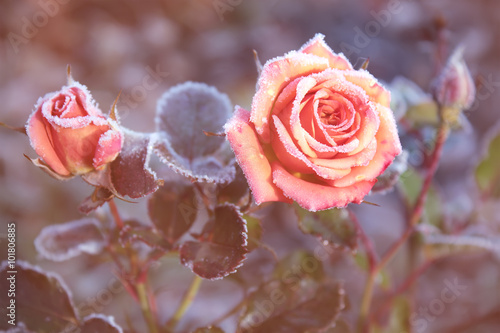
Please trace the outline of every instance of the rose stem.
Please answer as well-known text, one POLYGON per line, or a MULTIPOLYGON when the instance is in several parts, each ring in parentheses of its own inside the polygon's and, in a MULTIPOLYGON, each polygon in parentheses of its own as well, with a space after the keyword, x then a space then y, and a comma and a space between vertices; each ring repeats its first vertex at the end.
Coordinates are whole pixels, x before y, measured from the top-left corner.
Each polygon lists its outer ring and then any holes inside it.
POLYGON ((118 228, 118 229, 122 229, 124 225, 123 221, 120 216, 115 202, 114 199, 112 199, 108 201, 108 205, 110 209, 110 211, 113 217, 118 228))
POLYGON ((188 289, 184 295, 182 300, 180 304, 172 318, 171 318, 167 324, 167 330, 173 332, 178 323, 186 312, 192 303, 200 287, 202 280, 198 275, 195 275, 191 284, 188 289))
POLYGON ((347 209, 350 218, 353 222, 355 226, 358 231, 358 234, 362 242, 367 254, 369 267, 369 271, 372 271, 377 263, 377 259, 375 250, 374 249, 373 243, 369 237, 366 234, 355 214, 349 209, 347 209))
POLYGON ((442 119, 436 134, 436 143, 431 158, 431 163, 428 169, 426 177, 409 220, 409 226, 402 236, 384 255, 379 262, 370 273, 363 294, 361 304, 360 313, 357 326, 357 332, 362 333, 371 331, 367 325, 367 319, 369 315, 375 280, 380 271, 392 260, 398 251, 413 233, 416 225, 420 219, 432 180, 437 170, 442 153, 442 149, 447 137, 449 129, 447 123, 442 119))
POLYGON ((146 286, 144 282, 140 282, 136 284, 136 288, 142 313, 144 317, 148 327, 150 333, 157 333, 158 331, 155 319, 153 317, 147 290, 146 286))

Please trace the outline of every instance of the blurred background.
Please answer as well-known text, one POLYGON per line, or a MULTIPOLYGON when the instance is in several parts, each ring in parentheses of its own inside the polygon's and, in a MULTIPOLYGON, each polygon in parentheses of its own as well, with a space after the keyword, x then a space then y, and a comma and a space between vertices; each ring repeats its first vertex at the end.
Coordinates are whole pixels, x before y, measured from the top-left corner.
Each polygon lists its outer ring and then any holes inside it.
MULTIPOLYGON (((157 98, 168 88, 188 80, 204 82, 227 94, 234 103, 249 109, 257 76, 252 50, 256 50, 262 62, 298 48, 317 33, 323 33, 334 51, 344 53, 353 64, 370 58, 369 70, 376 77, 389 83, 397 76, 407 77, 427 92, 436 72, 439 55, 446 57, 459 43, 465 45, 465 58, 477 83, 478 91, 475 104, 467 114, 471 126, 447 146, 439 174, 442 191, 459 209, 470 210, 472 203, 467 198, 470 170, 481 153, 484 136, 500 117, 500 2, 495 0, 313 0, 307 1, 287 0, 0 0, 0 121, 13 126, 23 126, 39 97, 58 89, 66 83, 66 66, 70 65, 75 79, 88 87, 104 112, 108 111, 118 93, 122 92, 118 107, 124 126, 139 131, 154 132, 154 117, 157 98), (445 48, 438 48, 436 41, 445 35, 445 48)), ((35 156, 26 136, 0 127, 0 221, 4 238, 6 222, 15 221, 18 226, 18 257, 61 274, 73 291, 77 304, 106 287, 113 275, 110 266, 96 264, 85 258, 65 264, 47 262, 38 257, 32 242, 43 226, 82 218, 77 209, 79 203, 91 193, 91 188, 80 180, 61 182, 52 179, 29 163, 22 155, 35 156)), ((432 269, 422 279, 436 282, 419 297, 424 305, 440 293, 443 279, 457 277, 469 282, 466 296, 451 305, 422 332, 443 332, 469 317, 478 317, 500 305, 500 273, 498 261, 488 256, 462 258, 432 269)), ((377 251, 383 251, 404 227, 404 214, 390 195, 370 200, 382 204, 381 208, 363 206, 357 208, 362 223, 376 240, 377 251)), ((206 282, 201 294, 208 297, 193 306, 186 329, 207 323, 229 309, 226 303, 236 304, 241 291, 230 282, 206 282)), ((266 242, 278 248, 278 254, 285 254, 291 246, 311 246, 315 241, 300 234, 290 216, 283 212, 275 214, 266 226, 266 242)), ((169 305, 160 310, 165 319, 172 313, 185 287, 185 279, 192 274, 172 257, 158 276, 156 285, 168 284, 158 301, 169 305)), ((124 324, 125 317, 120 298, 131 304, 131 298, 124 291, 97 310, 116 316, 119 323, 124 324)), ((144 202, 134 204, 118 203, 123 214, 145 218, 144 202)), ((362 281, 364 273, 343 271, 344 279, 362 281)), ((463 332, 498 332, 491 321, 481 329, 470 329, 463 332)), ((132 307, 125 312, 132 318, 140 317, 139 311, 132 307)), ((355 304, 346 316, 355 318, 357 311, 355 304)), ((2 237, 2 260, 6 253, 2 237)), ((361 290, 352 290, 355 299, 361 290)), ((493 203, 492 212, 500 209, 493 203)))

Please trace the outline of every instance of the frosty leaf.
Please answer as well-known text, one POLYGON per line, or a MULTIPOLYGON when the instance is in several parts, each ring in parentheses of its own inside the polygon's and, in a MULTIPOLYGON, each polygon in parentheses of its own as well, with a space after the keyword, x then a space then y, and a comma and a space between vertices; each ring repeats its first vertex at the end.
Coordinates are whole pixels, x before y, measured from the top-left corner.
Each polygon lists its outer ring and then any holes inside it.
POLYGON ((113 198, 115 196, 107 188, 101 187, 96 187, 92 195, 88 197, 82 202, 78 208, 81 213, 87 215, 96 209, 100 207, 105 203, 113 198))
MULTIPOLYGON (((417 171, 417 170, 411 167, 400 176, 400 180, 398 183, 398 187, 407 203, 408 207, 413 207, 415 204, 423 183, 423 179, 417 171)), ((422 216, 424 221, 435 226, 440 227, 442 220, 442 211, 440 198, 437 192, 432 185, 427 195, 427 199, 425 203, 424 210, 422 216)))
POLYGON ((247 181, 245 177, 241 168, 237 165, 235 165, 236 170, 234 178, 230 183, 226 184, 218 184, 218 196, 220 202, 230 202, 236 204, 249 193, 249 189, 247 181))
POLYGON ((166 240, 171 244, 173 244, 190 229, 197 217, 196 200, 195 188, 191 185, 184 185, 177 182, 167 182, 156 192, 152 195, 148 202, 148 211, 150 219, 156 227, 163 235, 166 240))
POLYGON ((156 191, 161 182, 156 177, 156 173, 149 168, 149 160, 153 147, 151 134, 137 133, 123 128, 124 141, 121 153, 118 156, 110 165, 110 178, 112 186, 121 197, 140 198, 156 191))
POLYGON ((123 247, 127 243, 140 242, 145 244, 152 248, 157 249, 161 251, 166 251, 171 249, 172 244, 165 239, 162 234, 158 232, 155 228, 153 228, 148 225, 141 224, 141 223, 134 220, 124 221, 124 226, 119 232, 119 240, 123 247))
MULTIPOLYGON (((27 329, 39 332, 60 332, 69 326, 78 324, 78 320, 70 296, 68 289, 59 277, 53 274, 44 272, 38 268, 21 261, 17 261, 15 269, 17 272, 15 275, 15 317, 16 321, 24 323, 27 329)), ((1 290, 6 293, 0 299, 0 308, 5 312, 9 304, 10 298, 6 297, 6 294, 9 289, 10 282, 7 278, 11 277, 13 274, 9 273, 10 269, 6 261, 0 265, 0 282, 1 290)), ((0 321, 0 329, 7 329, 13 327, 7 323, 6 317, 0 321)))
POLYGON ((500 239, 496 238, 490 238, 472 235, 453 235, 433 234, 424 235, 424 253, 429 258, 437 258, 458 253, 463 253, 479 251, 489 251, 495 253, 498 257, 500 254, 500 239))
POLYGON ((55 261, 64 261, 84 253, 91 254, 96 254, 100 253, 105 244, 103 237, 99 229, 99 222, 92 218, 86 218, 62 224, 46 226, 35 239, 35 247, 40 254, 47 259, 55 261))
POLYGON ((313 235, 318 237, 322 240, 340 249, 348 249, 352 251, 357 248, 357 231, 354 224, 350 219, 348 212, 344 209, 333 209, 317 212, 310 212, 297 206, 295 206, 300 228, 304 233, 313 235))
POLYGON ((299 282, 293 290, 288 288, 280 280, 273 280, 264 284, 250 295, 245 312, 240 320, 237 332, 254 333, 289 333, 318 332, 331 326, 335 321, 337 316, 344 307, 344 290, 340 284, 331 282, 318 283, 310 279, 306 279, 299 282))
POLYGON ((383 173, 383 174, 377 177, 377 181, 372 189, 372 192, 378 192, 383 194, 392 191, 394 187, 398 181, 400 176, 407 170, 408 164, 408 152, 404 150, 400 155, 396 156, 394 160, 391 164, 383 173))
POLYGON ((237 207, 231 204, 225 204, 216 207, 214 211, 214 218, 210 221, 208 226, 201 237, 202 241, 189 241, 184 243, 180 249, 180 255, 181 263, 188 267, 195 273, 201 277, 207 279, 219 279, 235 272, 238 267, 241 266, 248 252, 247 245, 247 229, 245 221, 242 217, 237 207))
POLYGON ((218 327, 212 326, 209 327, 199 328, 194 331, 193 333, 224 333, 224 331, 218 327))
POLYGON ((169 142, 163 137, 161 137, 155 144, 154 150, 162 162, 166 164, 176 172, 193 181, 200 182, 223 183, 228 183, 234 179, 235 173, 234 161, 227 158, 217 156, 201 157, 195 158, 191 160, 177 154, 171 147, 169 142))
POLYGON ((95 333, 97 332, 102 333, 123 333, 122 328, 118 326, 115 322, 113 317, 106 316, 99 314, 93 314, 84 318, 81 325, 81 329, 80 333, 95 333))
POLYGON ((158 101, 156 121, 157 131, 163 133, 174 151, 179 155, 191 161, 196 158, 213 154, 225 143, 225 139, 220 137, 208 137, 202 132, 220 132, 227 119, 231 116, 232 108, 228 97, 220 92, 215 88, 202 83, 188 82, 176 86, 167 91, 158 101))
POLYGON ((483 195, 487 197, 500 198, 500 155, 498 152, 500 149, 500 131, 498 131, 489 141, 488 149, 485 156, 475 169, 475 178, 480 191, 483 195))

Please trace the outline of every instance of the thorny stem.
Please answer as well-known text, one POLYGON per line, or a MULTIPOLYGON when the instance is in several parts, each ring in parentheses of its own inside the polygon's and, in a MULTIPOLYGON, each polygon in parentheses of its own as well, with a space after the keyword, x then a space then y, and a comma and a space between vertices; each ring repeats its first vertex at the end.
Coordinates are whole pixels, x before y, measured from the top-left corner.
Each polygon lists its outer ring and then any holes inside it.
POLYGON ((182 318, 192 303, 200 287, 202 280, 198 275, 195 275, 193 281, 184 295, 182 300, 179 306, 173 316, 167 324, 168 331, 173 332, 176 327, 178 323, 182 318))
POLYGON ((109 208, 112 215, 118 228, 118 229, 122 229, 124 225, 123 221, 120 216, 115 202, 114 199, 112 199, 108 201, 109 208))
POLYGON ((144 282, 140 282, 136 284, 136 289, 138 296, 140 305, 142 313, 145 319, 148 329, 150 333, 158 333, 158 330, 155 318, 153 316, 147 289, 144 282))
POLYGON ((436 134, 436 143, 431 158, 431 163, 428 169, 425 179, 409 220, 409 224, 407 229, 399 240, 391 246, 389 250, 385 253, 377 265, 369 273, 368 279, 363 293, 357 327, 357 332, 362 333, 371 332, 367 324, 374 290, 375 281, 378 275, 394 257, 399 250, 413 233, 417 224, 421 217, 429 189, 433 178, 436 172, 442 152, 442 149, 447 137, 449 129, 445 121, 442 120, 436 134))

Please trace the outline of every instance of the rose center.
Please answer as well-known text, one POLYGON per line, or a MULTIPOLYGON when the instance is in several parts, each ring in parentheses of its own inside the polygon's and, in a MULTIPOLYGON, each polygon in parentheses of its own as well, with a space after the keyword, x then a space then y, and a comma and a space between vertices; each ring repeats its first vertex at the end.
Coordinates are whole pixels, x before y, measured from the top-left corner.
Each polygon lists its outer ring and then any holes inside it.
POLYGON ((66 106, 70 101, 70 100, 69 96, 61 95, 54 101, 53 114, 58 116, 62 114, 66 108, 66 106))
POLYGON ((321 122, 327 125, 336 125, 340 123, 343 119, 343 106, 337 101, 331 101, 321 101, 318 109, 321 122))

